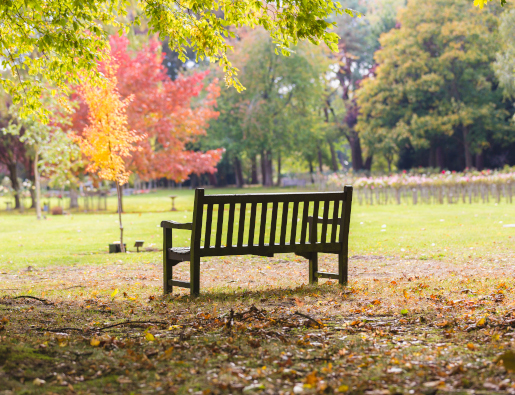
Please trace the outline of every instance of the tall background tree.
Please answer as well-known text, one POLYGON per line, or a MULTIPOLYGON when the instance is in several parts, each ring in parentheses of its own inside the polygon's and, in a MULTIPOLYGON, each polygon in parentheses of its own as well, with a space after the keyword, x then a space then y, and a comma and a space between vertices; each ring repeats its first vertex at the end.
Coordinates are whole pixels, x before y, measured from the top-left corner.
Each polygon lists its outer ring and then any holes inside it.
POLYGON ((482 168, 484 161, 483 154, 493 141, 511 139, 514 131, 505 123, 508 115, 495 79, 492 64, 499 49, 499 38, 497 34, 497 9, 482 11, 471 7, 467 0, 431 0, 423 2, 411 0, 400 15, 398 28, 383 36, 380 40, 382 47, 374 56, 378 65, 375 78, 366 79, 358 93, 358 104, 361 108, 357 128, 365 140, 369 152, 385 157, 390 164, 397 152, 405 162, 404 166, 425 166, 456 169, 476 167, 482 168))

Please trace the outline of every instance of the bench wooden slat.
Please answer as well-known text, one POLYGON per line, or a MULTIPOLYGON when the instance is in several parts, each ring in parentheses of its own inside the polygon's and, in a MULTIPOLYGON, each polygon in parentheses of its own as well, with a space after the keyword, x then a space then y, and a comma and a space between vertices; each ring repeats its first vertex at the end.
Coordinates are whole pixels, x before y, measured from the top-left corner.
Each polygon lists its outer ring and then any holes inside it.
POLYGON ((325 201, 324 203, 323 216, 322 229, 320 237, 320 242, 322 243, 326 243, 327 241, 327 231, 329 215, 330 203, 330 201, 325 201))
POLYGON ((234 203, 264 203, 283 202, 287 201, 291 202, 320 201, 329 201, 339 199, 345 199, 343 192, 317 192, 315 193, 310 193, 266 194, 256 194, 234 195, 230 194, 224 195, 206 195, 204 198, 206 204, 218 204, 223 203, 227 204, 234 203))
POLYGON ((203 257, 216 256, 247 255, 267 256, 276 253, 309 253, 313 252, 336 253, 341 251, 341 243, 311 244, 309 242, 303 245, 286 243, 285 245, 271 245, 267 243, 263 246, 256 244, 252 246, 244 245, 240 247, 226 247, 216 248, 212 247, 207 249, 202 247, 199 254, 203 257))
POLYGON ((238 227, 238 237, 237 246, 240 247, 243 245, 243 239, 245 227, 246 206, 247 205, 243 202, 240 206, 239 226, 238 227))
POLYGON ((274 202, 273 205, 272 212, 271 227, 269 244, 271 245, 275 245, 276 232, 277 228, 277 224, 278 206, 278 202, 274 202))
POLYGON ((336 238, 338 225, 338 221, 337 221, 339 213, 340 200, 335 200, 337 201, 334 201, 333 213, 333 217, 331 235, 331 243, 332 243, 336 242, 336 238))
POLYGON ((231 205, 230 203, 229 214, 227 232, 227 238, 226 245, 228 246, 232 246, 233 241, 234 223, 235 204, 233 202, 231 205))
MULTIPOLYGON (((310 225, 311 225, 310 242, 312 244, 316 244, 318 241, 318 228, 317 221, 313 220, 310 225)), ((319 206, 319 201, 314 201, 313 210, 313 219, 318 218, 319 206)))
POLYGON ((255 231, 256 219, 257 203, 252 203, 251 208, 251 212, 249 228, 248 240, 248 244, 253 245, 254 243, 254 237, 255 231))
POLYGON ((316 273, 317 277, 322 278, 336 279, 337 281, 339 278, 339 277, 338 273, 319 272, 316 273))
POLYGON ((222 237, 223 225, 224 208, 224 204, 219 204, 218 214, 216 232, 216 236, 215 247, 218 248, 221 246, 222 237))
POLYGON ((287 230, 288 218, 289 203, 288 201, 283 203, 282 210, 281 230, 280 239, 280 245, 285 245, 286 243, 286 234, 287 230))
POLYGON ((265 242, 266 225, 267 219, 267 208, 268 208, 266 203, 262 203, 261 219, 259 233, 260 231, 259 244, 259 245, 264 246, 265 242))
POLYGON ((301 235, 300 244, 306 244, 306 234, 308 225, 309 207, 310 202, 304 202, 303 205, 303 212, 301 226, 301 235))
POLYGON ((213 208, 213 204, 207 204, 206 228, 205 231, 205 248, 209 248, 210 246, 211 236, 212 220, 213 208))
POLYGON ((191 288, 191 286, 190 282, 181 281, 177 280, 169 280, 168 283, 169 286, 175 286, 185 288, 191 288))
POLYGON ((294 202, 292 214, 291 227, 290 245, 291 244, 296 244, 296 234, 297 230, 298 214, 299 202, 294 202))

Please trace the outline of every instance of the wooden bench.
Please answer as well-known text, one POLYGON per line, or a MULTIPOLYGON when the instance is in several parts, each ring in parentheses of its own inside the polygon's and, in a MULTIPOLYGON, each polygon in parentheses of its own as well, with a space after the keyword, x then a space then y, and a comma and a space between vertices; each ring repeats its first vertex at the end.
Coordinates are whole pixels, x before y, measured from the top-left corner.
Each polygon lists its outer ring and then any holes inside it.
POLYGON ((352 186, 346 186, 343 192, 255 194, 220 195, 204 195, 204 189, 196 189, 192 223, 180 223, 172 221, 163 221, 163 251, 164 293, 171 293, 174 286, 189 288, 191 295, 198 295, 200 291, 200 261, 201 257, 240 255, 252 255, 272 257, 277 253, 294 253, 309 259, 309 280, 310 284, 318 282, 318 278, 337 279, 341 285, 347 284, 348 274, 348 239, 352 197, 352 186), (318 272, 318 253, 338 254, 339 273, 318 272), (172 247, 172 229, 191 230, 191 247, 172 247), (190 261, 190 282, 173 280, 173 268, 177 263, 190 261), (262 210, 258 217, 258 204, 262 210), (227 228, 224 233, 224 222, 227 228), (217 218, 213 219, 213 212, 217 218))

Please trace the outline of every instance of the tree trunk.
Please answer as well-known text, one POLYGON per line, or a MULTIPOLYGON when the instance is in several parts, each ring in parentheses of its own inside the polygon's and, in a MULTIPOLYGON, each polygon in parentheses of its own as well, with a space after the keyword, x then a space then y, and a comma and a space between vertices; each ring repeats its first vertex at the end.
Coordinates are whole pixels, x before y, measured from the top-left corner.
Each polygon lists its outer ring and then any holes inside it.
POLYGON ((15 209, 19 209, 21 207, 20 202, 20 191, 19 193, 20 187, 18 182, 17 171, 17 167, 16 163, 13 163, 8 165, 9 177, 11 181, 12 187, 14 191, 15 207, 15 209))
POLYGON ((436 166, 436 152, 434 143, 431 143, 430 147, 429 158, 428 166, 431 168, 435 168, 436 166))
POLYGON ((311 181, 312 184, 316 183, 315 182, 313 174, 314 173, 314 169, 312 161, 310 159, 309 164, 309 166, 311 181))
POLYGON ((235 174, 236 184, 238 188, 242 188, 244 184, 240 160, 237 158, 234 159, 234 164, 235 174))
POLYGON ((78 193, 77 189, 73 186, 71 186, 70 189, 70 209, 79 207, 78 200, 78 193))
POLYGON ((352 166, 354 171, 358 171, 363 169, 363 158, 361 146, 359 136, 355 131, 352 131, 348 137, 348 139, 351 149, 352 162, 352 166))
POLYGON ((480 171, 484 169, 484 157, 483 152, 481 152, 476 154, 476 168, 479 172, 480 171))
POLYGON ((371 155, 367 157, 364 164, 363 169, 369 171, 371 170, 372 161, 373 159, 373 155, 371 155))
POLYGON ((334 147, 334 143, 333 142, 329 142, 329 144, 331 156, 332 170, 335 172, 339 170, 336 152, 334 147))
POLYGON ((257 168, 257 159, 255 155, 254 155, 251 160, 251 184, 255 185, 259 183, 258 179, 257 168))
POLYGON ((277 179, 276 186, 281 186, 281 152, 279 151, 278 150, 277 168, 277 179))
POLYGON ((273 186, 273 170, 272 153, 270 153, 268 154, 267 163, 267 172, 268 172, 267 176, 268 182, 268 186, 273 186))
POLYGON ((446 167, 445 166, 444 154, 442 146, 438 145, 436 148, 436 166, 441 170, 442 170, 446 167))
POLYGON ((40 181, 40 176, 38 166, 39 156, 39 152, 37 148, 36 148, 34 164, 35 191, 35 204, 37 220, 41 220, 41 202, 40 181))
POLYGON ((217 187, 218 185, 218 181, 216 175, 216 173, 208 173, 208 175, 209 181, 212 186, 217 187))
POLYGON ((322 156, 322 152, 320 147, 317 147, 318 151, 318 158, 319 172, 322 173, 323 171, 323 165, 322 156))
POLYGON ((261 171, 262 181, 262 185, 265 186, 267 185, 267 175, 266 152, 264 151, 262 151, 261 156, 261 171))
POLYGON ((473 161, 472 154, 470 150, 470 145, 468 139, 469 132, 468 127, 463 126, 463 141, 464 145, 465 163, 465 167, 469 169, 473 168, 473 161))
POLYGON ((122 208, 122 186, 120 186, 117 181, 116 184, 117 191, 118 205, 119 224, 120 232, 120 244, 121 252, 125 254, 125 248, 123 240, 123 230, 122 219, 121 215, 123 211, 122 208))

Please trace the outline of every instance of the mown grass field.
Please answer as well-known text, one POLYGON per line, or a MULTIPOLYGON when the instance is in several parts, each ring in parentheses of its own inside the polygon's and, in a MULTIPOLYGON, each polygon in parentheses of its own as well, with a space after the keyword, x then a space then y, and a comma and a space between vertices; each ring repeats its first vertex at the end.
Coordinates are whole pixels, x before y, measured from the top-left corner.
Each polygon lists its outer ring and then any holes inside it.
MULTIPOLYGON (((131 254, 107 254, 107 244, 117 239, 118 231, 114 205, 110 205, 111 212, 52 216, 38 222, 32 212, 0 214, 0 394, 22 393, 233 394, 239 393, 288 394, 333 393, 364 394, 515 393, 515 375, 506 370, 515 365, 515 355, 505 353, 515 347, 514 249, 515 229, 502 227, 515 222, 515 205, 358 206, 353 207, 350 242, 350 286, 343 288, 325 279, 317 286, 307 286, 307 261, 290 254, 271 257, 224 257, 204 260, 201 267, 201 297, 191 300, 185 290, 177 290, 174 295, 162 296, 160 220, 191 221, 194 191, 180 190, 124 198, 125 239, 131 254), (136 254, 132 245, 138 238, 155 251, 136 254), (170 194, 177 194, 177 212, 170 212, 170 194)), ((333 271, 337 265, 333 256, 322 258, 320 268, 333 271)), ((188 281, 188 264, 176 266, 175 277, 188 281)), ((188 245, 188 232, 176 232, 176 245, 188 245)), ((232 193, 237 191, 211 190, 207 193, 232 193)))

